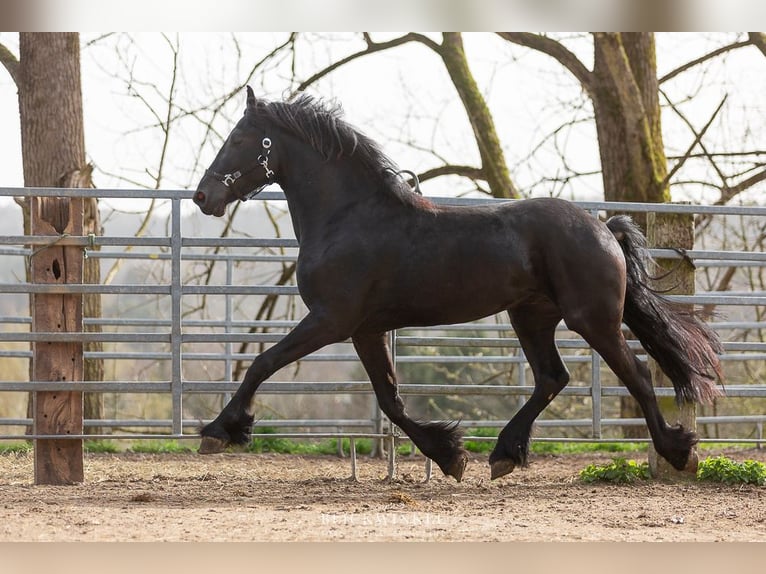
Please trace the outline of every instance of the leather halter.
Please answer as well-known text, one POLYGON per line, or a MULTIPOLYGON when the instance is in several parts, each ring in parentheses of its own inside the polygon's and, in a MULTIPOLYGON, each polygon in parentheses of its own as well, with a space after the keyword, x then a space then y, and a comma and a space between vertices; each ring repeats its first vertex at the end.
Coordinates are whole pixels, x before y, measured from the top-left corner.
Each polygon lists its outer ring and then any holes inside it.
POLYGON ((274 182, 274 171, 270 169, 268 164, 272 143, 270 138, 264 137, 262 141, 262 152, 257 159, 258 164, 246 170, 237 170, 230 173, 223 174, 207 169, 204 174, 216 180, 225 186, 231 188, 235 193, 240 201, 246 201, 259 193, 267 186, 274 182), (264 169, 267 179, 265 183, 255 189, 243 194, 234 189, 234 185, 238 179, 258 169, 260 167, 264 169))

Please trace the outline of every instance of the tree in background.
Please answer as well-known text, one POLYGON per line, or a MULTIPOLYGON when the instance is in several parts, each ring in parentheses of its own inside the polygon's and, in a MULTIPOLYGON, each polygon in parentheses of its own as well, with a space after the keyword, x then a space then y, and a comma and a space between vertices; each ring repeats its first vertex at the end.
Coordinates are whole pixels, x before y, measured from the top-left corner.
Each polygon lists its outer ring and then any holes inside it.
POLYGON ((419 175, 420 182, 446 175, 459 175, 475 181, 482 180, 486 182, 490 196, 503 199, 519 199, 521 196, 517 187, 512 181, 495 123, 484 96, 471 70, 460 33, 444 32, 441 44, 422 34, 409 33, 401 37, 384 42, 375 42, 367 32, 363 36, 366 47, 318 71, 299 83, 295 91, 302 91, 342 66, 360 58, 409 43, 418 43, 427 47, 440 58, 466 111, 481 159, 481 166, 453 165, 449 164, 432 169, 419 175))
MULTIPOLYGON (((604 196, 607 201, 638 202, 670 202, 670 179, 686 162, 695 148, 699 145, 713 166, 715 160, 700 141, 722 107, 723 101, 701 131, 695 131, 690 122, 683 118, 692 130, 694 137, 685 155, 679 158, 669 174, 661 123, 661 81, 669 80, 694 66, 728 51, 752 45, 764 52, 764 34, 750 33, 747 40, 733 43, 684 65, 661 79, 657 75, 656 47, 654 33, 593 33, 594 66, 591 71, 571 52, 560 43, 546 36, 527 33, 499 33, 504 39, 551 56, 579 80, 592 102, 600 152, 604 196)), ((722 170, 716 169, 721 177, 721 195, 718 203, 725 203, 766 177, 765 169, 732 186, 722 170)), ((632 397, 621 397, 621 414, 622 418, 641 418, 640 408, 632 397)), ((626 436, 645 435, 643 427, 624 427, 626 436)), ((634 219, 644 228, 646 223, 644 214, 633 214, 634 219)), ((722 290, 728 286, 726 281, 718 286, 722 290)))
MULTIPOLYGON (((19 59, 5 46, 0 43, 0 59, 18 88, 24 181, 25 187, 65 187, 92 188, 92 167, 86 161, 84 137, 82 96, 80 82, 80 50, 79 33, 19 33, 19 59)), ((84 201, 84 233, 101 234, 97 199, 89 198, 84 201)), ((102 394, 98 393, 85 393, 84 418, 100 419, 103 414, 102 394)), ((103 360, 90 359, 84 362, 84 379, 90 381, 103 380, 103 360)), ((85 259, 83 273, 85 282, 100 284, 99 259, 85 259)), ((84 317, 100 317, 100 294, 86 294, 84 298, 84 317)), ((38 199, 43 208, 55 212, 70 200, 50 197, 38 199)), ((19 200, 23 211, 25 232, 30 233, 30 200, 19 200)), ((101 343, 87 343, 85 351, 101 350, 101 343)), ((92 325, 86 330, 101 330, 92 325)))

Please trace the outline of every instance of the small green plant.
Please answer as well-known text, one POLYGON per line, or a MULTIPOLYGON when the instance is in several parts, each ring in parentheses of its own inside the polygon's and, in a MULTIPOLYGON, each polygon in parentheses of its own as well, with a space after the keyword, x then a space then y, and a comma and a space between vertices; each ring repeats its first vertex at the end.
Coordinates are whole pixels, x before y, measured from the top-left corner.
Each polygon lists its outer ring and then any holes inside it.
POLYGON ((608 482, 621 484, 632 483, 638 480, 644 480, 650 478, 648 463, 638 463, 634 460, 627 460, 623 458, 615 458, 611 463, 604 465, 589 465, 580 472, 580 479, 584 482, 588 483, 599 482, 608 482))
POLYGON ((697 479, 702 481, 721 482, 727 484, 752 484, 760 486, 766 485, 766 464, 752 460, 746 460, 740 463, 734 461, 724 456, 709 457, 698 464, 697 479))

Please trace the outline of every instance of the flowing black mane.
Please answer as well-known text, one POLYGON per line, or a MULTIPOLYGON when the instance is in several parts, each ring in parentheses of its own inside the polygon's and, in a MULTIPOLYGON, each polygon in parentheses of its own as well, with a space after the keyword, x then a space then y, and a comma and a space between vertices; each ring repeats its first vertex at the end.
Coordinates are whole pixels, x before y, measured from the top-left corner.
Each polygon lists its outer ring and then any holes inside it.
POLYGON ((344 157, 353 158, 384 189, 398 196, 410 195, 411 191, 402 179, 393 175, 400 168, 382 151, 377 143, 343 120, 343 109, 338 103, 330 103, 317 99, 306 93, 302 93, 294 99, 286 102, 268 102, 259 100, 255 109, 247 114, 255 121, 265 120, 272 122, 289 131, 308 144, 326 160, 330 161, 344 157))

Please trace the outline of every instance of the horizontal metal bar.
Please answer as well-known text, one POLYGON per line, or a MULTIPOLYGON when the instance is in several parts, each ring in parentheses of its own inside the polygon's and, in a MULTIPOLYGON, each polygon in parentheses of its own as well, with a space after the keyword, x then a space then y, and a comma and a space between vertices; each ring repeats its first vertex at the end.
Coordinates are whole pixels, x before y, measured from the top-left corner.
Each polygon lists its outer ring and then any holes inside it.
MULTIPOLYGON (((739 206, 699 205, 675 203, 649 203, 602 201, 574 201, 575 204, 588 211, 656 212, 661 213, 671 213, 766 216, 766 208, 758 206, 739 206)), ((172 199, 191 200, 194 190, 106 189, 86 189, 31 187, 21 188, 0 187, 0 196, 19 197, 32 197, 36 196, 53 197, 87 197, 125 199, 172 199)), ((429 197, 430 200, 438 204, 463 205, 472 205, 513 202, 520 200, 497 199, 489 197, 472 198, 460 197, 429 197)), ((284 193, 275 191, 263 191, 252 199, 256 201, 285 201, 284 193)))
MULTIPOLYGON (((122 352, 110 351, 87 351, 82 354, 85 359, 93 359, 142 361, 166 361, 172 358, 172 352, 140 352, 126 351, 122 352)), ((250 353, 203 353, 185 352, 183 356, 184 361, 224 361, 228 360, 241 361, 253 361, 257 355, 250 353)), ((732 362, 766 361, 766 353, 732 353, 719 356, 721 361, 732 362)), ((33 353, 29 350, 22 350, 8 351, 0 351, 0 357, 28 359, 32 359, 33 353)), ((563 356, 564 363, 580 364, 591 362, 591 355, 581 356, 563 356)), ((322 354, 312 354, 300 360, 307 362, 328 361, 327 356, 322 354)), ((461 361, 449 361, 454 363, 479 364, 492 361, 483 361, 475 357, 467 356, 461 361)), ((419 357, 423 360, 409 362, 430 363, 436 363, 441 362, 432 357, 419 357)), ((346 362, 358 360, 356 356, 350 354, 343 357, 346 362)), ((526 362, 522 357, 511 363, 518 364, 526 362)))
POLYGON ((29 342, 116 342, 149 343, 166 342, 170 340, 170 333, 131 333, 97 332, 23 332, 5 333, 0 331, 0 341, 29 342))
POLYGON ((0 187, 0 195, 24 197, 86 197, 124 199, 192 199, 193 190, 164 190, 142 189, 113 189, 105 188, 91 189, 47 187, 32 187, 14 188, 0 187))
POLYGON ((171 382, 123 381, 69 381, 65 382, 59 381, 34 381, 30 382, 6 381, 0 381, 0 392, 45 392, 49 391, 70 392, 94 392, 147 393, 166 393, 171 391, 171 382))
POLYGON ((195 295, 199 294, 216 295, 298 295, 299 293, 297 286, 250 285, 186 285, 181 288, 184 295, 195 295))
MULTIPOLYGON (((696 421, 700 424, 750 424, 766 422, 766 414, 764 415, 730 415, 708 416, 697 416, 696 421)), ((544 426, 564 426, 571 423, 572 426, 580 426, 589 427, 593 424, 591 418, 565 419, 550 419, 538 418, 535 423, 544 426)), ((501 429, 507 424, 508 420, 460 420, 460 426, 466 429, 485 428, 492 428, 501 429)), ((601 418, 602 426, 646 426, 646 421, 642 418, 601 418)))
POLYGON ((160 295, 171 295, 171 285, 148 285, 144 284, 138 285, 114 285, 68 283, 64 284, 22 283, 1 283, 0 292, 25 294, 30 293, 53 294, 88 294, 92 293, 111 294, 160 295))
MULTIPOLYGON (((247 329, 255 328, 272 329, 280 329, 286 332, 298 324, 298 320, 254 320, 233 319, 229 321, 214 319, 184 319, 181 324, 185 327, 247 329)), ((397 332, 405 333, 397 338, 398 342, 409 337, 416 339, 426 339, 421 336, 405 335, 409 332, 421 331, 432 332, 454 331, 485 332, 503 332, 514 333, 511 324, 495 324, 482 322, 454 325, 405 328, 397 332)), ((149 326, 168 327, 172 324, 170 319, 104 317, 100 318, 83 318, 83 325, 117 326, 149 326)), ((713 321, 706 324, 714 330, 766 330, 766 321, 713 321)), ((0 324, 14 324, 31 325, 32 321, 30 316, 0 316, 0 324)), ((570 331, 563 322, 557 330, 562 331, 570 331)), ((504 341, 512 338, 499 338, 504 341)), ((417 343, 408 343, 413 347, 417 343)))
MULTIPOLYGON (((254 435, 259 435, 258 428, 325 428, 329 427, 346 428, 365 428, 373 425, 373 421, 368 419, 282 419, 256 421, 253 425, 254 435)), ((87 419, 83 421, 84 428, 102 427, 171 428, 172 419, 153 419, 149 420, 131 419, 87 419)), ((724 416, 698 416, 696 420, 698 424, 756 424, 766 422, 766 415, 724 416)), ((592 423, 591 419, 581 418, 579 419, 538 419, 535 424, 541 427, 590 427, 592 423)), ((460 420, 460 427, 464 429, 491 428, 500 429, 507 425, 508 420, 460 420)), ((603 418, 600 423, 605 427, 624 426, 646 426, 645 420, 638 418, 603 418)), ((30 426, 34 423, 32 418, 21 418, 17 419, 0 419, 0 426, 30 426)), ((183 421, 184 427, 194 428, 211 421, 204 421, 187 419, 183 421)), ((277 433, 267 433, 259 436, 272 437, 277 433)), ((472 435, 468 434, 464 437, 470 440, 472 435)))
MULTIPOLYGON (((254 421, 253 429, 268 428, 324 428, 331 427, 354 428, 365 428, 373 425, 373 421, 366 419, 338 419, 334 420, 316 419, 281 419, 277 420, 254 421)), ((113 428, 118 427, 130 428, 135 427, 158 428, 171 428, 173 423, 172 419, 84 419, 83 424, 84 428, 103 427, 113 428)), ((17 419, 0 419, 0 426, 30 426, 34 423, 32 418, 21 418, 17 419)), ((196 428, 211 421, 201 421, 197 419, 184 419, 183 427, 196 428)))
POLYGON ((715 260, 738 261, 743 261, 766 262, 766 253, 754 251, 687 250, 682 254, 672 249, 653 248, 648 250, 652 256, 656 258, 679 259, 687 257, 695 261, 715 260))
POLYGON ((223 238, 205 238, 183 237, 183 247, 244 247, 248 248, 257 247, 282 248, 298 248, 299 246, 297 239, 285 238, 235 238, 231 237, 223 238))
POLYGON ((129 236, 108 236, 100 235, 91 237, 87 236, 71 235, 24 235, 20 236, 0 236, 0 245, 61 246, 78 246, 82 248, 108 246, 160 247, 170 247, 170 238, 165 236, 143 236, 139 237, 129 236))
MULTIPOLYGON (((24 381, 0 381, 0 391, 15 392, 44 391, 157 393, 170 392, 171 382, 122 381, 74 382, 24 381)), ((401 395, 435 396, 440 395, 471 395, 504 396, 530 395, 535 387, 527 385, 420 384, 407 383, 398 385, 401 395)), ((283 382, 270 381, 262 384, 258 393, 269 394, 320 394, 337 393, 342 394, 371 393, 371 385, 366 381, 312 382, 283 382)), ((200 393, 219 393, 234 392, 239 386, 240 382, 204 381, 183 381, 183 392, 200 393)), ((725 385, 722 389, 726 397, 734 398, 766 397, 766 385, 725 385)), ((588 386, 577 386, 569 385, 560 394, 564 396, 579 396, 588 397, 592 395, 592 388, 588 386)), ((629 394, 625 387, 603 386, 601 396, 625 396, 629 394)), ((674 388, 670 387, 655 387, 654 391, 657 396, 675 396, 674 388)))
MULTIPOLYGON (((122 285, 66 284, 14 283, 1 283, 0 292, 25 294, 30 293, 62 294, 77 293, 127 294, 146 294, 167 295, 171 294, 171 285, 122 285)), ((184 285, 181 290, 183 295, 289 295, 298 296, 299 291, 297 286, 251 285, 184 285)), ((681 303, 700 305, 747 306, 766 305, 766 296, 749 294, 735 295, 698 294, 694 295, 668 295, 668 299, 681 303)))
MULTIPOLYGON (((192 440, 200 440, 199 434, 156 433, 116 434, 101 433, 103 434, 70 434, 64 435, 22 434, 18 435, 10 434, 0 434, 0 440, 84 440, 88 441, 103 440, 192 440)), ((297 433, 277 433, 253 434, 252 438, 308 440, 340 439, 344 438, 359 439, 381 439, 390 438, 391 434, 364 432, 341 431, 341 432, 297 433)))
MULTIPOLYGON (((151 440, 176 440, 181 441, 188 440, 197 441, 201 438, 196 434, 150 433, 124 434, 78 434, 74 435, 0 434, 0 440, 10 441, 19 440, 23 441, 36 440, 75 440, 94 441, 101 440, 128 441, 151 440)), ((335 433, 282 433, 254 434, 251 438, 288 439, 298 440, 357 439, 393 439, 398 443, 410 442, 406 436, 393 436, 389 434, 378 433, 337 432, 335 433)), ((616 443, 648 443, 650 439, 646 438, 639 438, 631 439, 615 437, 599 438, 535 437, 534 441, 540 443, 570 443, 593 444, 616 443)), ((749 445, 760 445, 766 442, 763 438, 731 438, 698 439, 700 443, 709 444, 727 443, 749 445)), ((494 437, 472 437, 468 436, 464 438, 474 441, 494 441, 494 437)))

